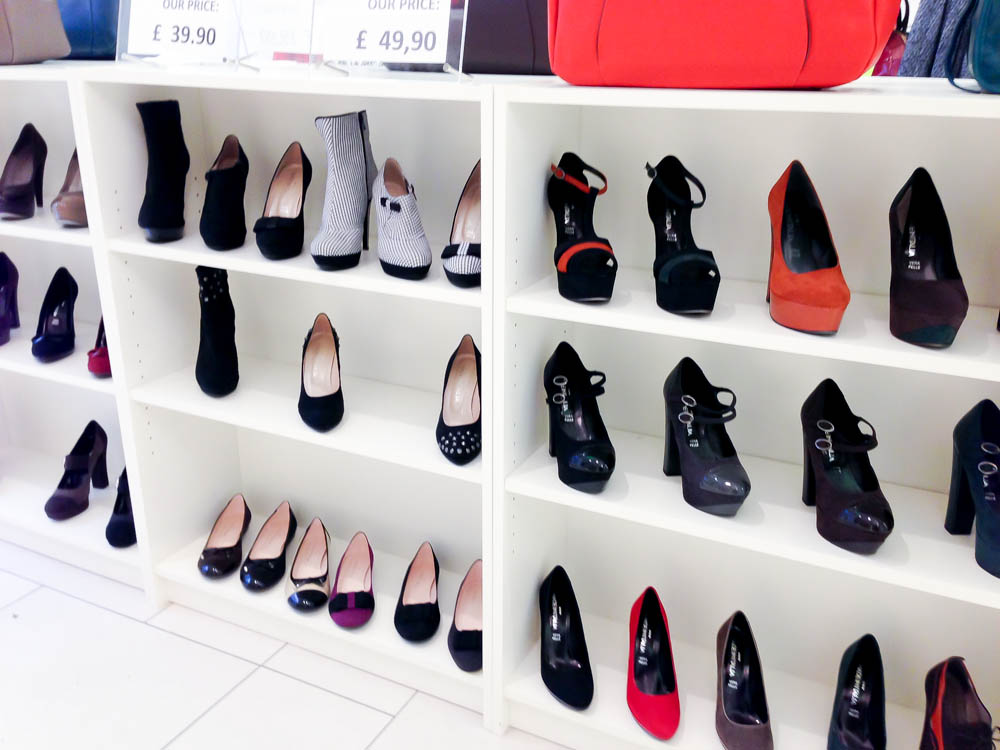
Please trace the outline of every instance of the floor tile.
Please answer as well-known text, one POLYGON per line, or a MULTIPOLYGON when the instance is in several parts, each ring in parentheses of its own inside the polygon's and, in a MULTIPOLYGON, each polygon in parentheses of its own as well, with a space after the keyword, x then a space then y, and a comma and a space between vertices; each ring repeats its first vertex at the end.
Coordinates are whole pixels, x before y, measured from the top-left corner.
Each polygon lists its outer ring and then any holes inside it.
POLYGON ((503 736, 495 735, 484 728, 480 714, 424 694, 417 694, 393 720, 368 750, 397 750, 402 747, 411 750, 465 750, 472 747, 478 750, 564 750, 560 746, 516 730, 510 730, 503 736))
POLYGON ((88 572, 76 567, 5 542, 0 542, 0 571, 5 571, 133 618, 145 620, 157 611, 140 589, 88 572))
POLYGON ((1 608, 15 601, 37 587, 37 584, 9 573, 0 571, 0 608, 1 608))
POLYGON ((154 626, 250 661, 260 664, 275 654, 284 644, 280 641, 256 632, 175 604, 171 604, 148 621, 150 625, 154 626))
POLYGON ((360 702, 364 704, 393 715, 401 709, 414 693, 412 689, 334 660, 329 659, 292 645, 287 645, 266 663, 266 667, 360 702))
POLYGON ((0 642, 3 646, 3 677, 0 681, 0 746, 27 750, 61 747, 77 750, 119 748, 159 750, 256 668, 250 663, 42 587, 0 612, 0 642))
POLYGON ((338 750, 363 750, 382 729, 391 717, 305 683, 265 669, 260 668, 169 745, 169 750, 216 748, 293 748, 334 747, 338 750))

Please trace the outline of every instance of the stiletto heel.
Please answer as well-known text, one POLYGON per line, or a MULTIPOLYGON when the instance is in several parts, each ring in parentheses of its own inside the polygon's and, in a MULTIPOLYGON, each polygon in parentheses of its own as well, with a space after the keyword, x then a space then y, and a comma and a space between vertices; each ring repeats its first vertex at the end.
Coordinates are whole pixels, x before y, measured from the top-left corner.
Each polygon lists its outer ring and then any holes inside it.
POLYGON ((557 458, 558 476, 562 482, 581 491, 595 493, 602 490, 613 473, 615 465, 615 453, 597 404, 597 396, 604 393, 605 374, 601 372, 587 370, 574 349, 567 342, 561 342, 544 367, 544 384, 550 417, 550 452, 557 458))
POLYGON ((10 331, 20 325, 17 301, 17 289, 19 274, 13 263, 5 253, 0 252, 0 345, 7 343, 10 339, 10 331))
POLYGON ((109 481, 107 470, 106 449, 104 449, 97 458, 91 477, 92 485, 95 489, 104 489, 108 487, 109 481))
POLYGON ((82 186, 77 152, 75 149, 68 165, 64 181, 57 196, 52 202, 50 207, 53 215, 57 222, 64 227, 84 227, 88 226, 85 201, 82 186))
POLYGON ((36 206, 42 206, 42 174, 47 153, 47 147, 44 140, 32 124, 28 123, 23 127, 0 176, 0 218, 9 219, 26 219, 34 216, 36 206))
POLYGON ((32 340, 32 355, 44 362, 51 362, 68 355, 74 350, 75 340, 74 307, 79 289, 75 280, 65 267, 60 267, 53 276, 41 306, 35 336, 32 340))
POLYGON ((967 534, 971 533, 975 516, 975 507, 966 474, 963 468, 957 445, 953 451, 953 465, 948 504, 944 527, 950 534, 967 534))
POLYGON ((717 634, 716 648, 717 664, 716 729, 723 746, 729 750, 773 750, 773 741, 760 656, 748 619, 742 611, 737 611, 722 625, 717 634))
POLYGON ((480 455, 482 442, 481 387, 481 355, 470 334, 465 334, 449 360, 446 370, 442 396, 442 405, 436 430, 436 439, 440 450, 447 459, 458 465, 467 464, 480 455))
POLYGON ((631 609, 629 631, 628 676, 626 694, 627 704, 636 722, 655 738, 668 740, 676 733, 681 716, 678 686, 667 617, 657 592, 653 587, 648 587, 636 600, 631 609))
POLYGON ((88 371, 98 377, 109 377, 111 373, 109 355, 103 318, 102 316, 99 326, 94 346, 88 353, 88 371))
POLYGON ((687 503, 704 512, 722 516, 735 515, 750 492, 750 481, 725 428, 725 423, 736 418, 736 397, 731 389, 715 387, 708 381, 700 367, 690 358, 684 357, 664 382, 663 392, 668 414, 667 457, 667 474, 671 475, 670 468, 681 475, 683 496, 687 503), (731 398, 729 404, 722 403, 720 394, 728 394, 731 398), (682 428, 676 429, 671 413, 682 428), (672 445, 675 455, 669 455, 672 445))
POLYGON ((801 162, 793 161, 769 193, 768 204, 771 226, 771 259, 768 287, 769 314, 776 323, 789 328, 815 334, 836 334, 850 298, 850 292, 844 279, 828 223, 817 193, 801 162))
POLYGON ((34 186, 35 204, 37 208, 41 208, 43 205, 43 184, 44 162, 44 155, 39 162, 37 154, 36 155, 36 172, 34 178, 34 186))
POLYGON ((607 302, 612 295, 618 264, 609 241, 597 235, 593 223, 596 198, 608 190, 607 178, 600 172, 584 162, 574 152, 563 153, 558 166, 551 165, 552 174, 548 181, 547 200, 554 215, 557 241, 554 258, 556 266, 559 293, 565 298, 580 302, 607 302), (604 182, 600 189, 589 185, 585 172, 589 172, 604 182))
POLYGON ((916 170, 894 199, 889 212, 891 265, 889 329, 893 336, 912 344, 933 348, 943 348, 951 345, 968 311, 969 299, 956 261, 950 228, 946 213, 930 174, 922 167, 916 170))
POLYGON ((878 445, 874 427, 866 420, 852 413, 841 390, 833 380, 827 378, 817 386, 804 403, 800 413, 804 439, 805 455, 803 500, 808 506, 811 498, 816 506, 816 523, 819 534, 832 543, 849 551, 864 554, 874 553, 890 534, 894 526, 893 514, 880 486, 867 454, 878 445), (866 425, 871 434, 862 433, 860 424, 866 425))
POLYGON ((994 401, 982 400, 957 423, 953 434, 954 456, 951 489, 945 523, 946 530, 952 534, 970 534, 975 520, 975 558, 980 567, 996 577, 1000 577, 1000 487, 1000 412, 994 401))
POLYGON ((454 214, 449 243, 443 250, 442 259, 446 275, 450 282, 458 287, 467 288, 481 286, 481 258, 482 248, 481 215, 481 162, 477 161, 465 184, 454 214))
POLYGON ((587 708, 592 703, 594 692, 594 679, 580 609, 570 579, 562 566, 556 566, 540 585, 538 596, 541 632, 540 643, 540 671, 543 682, 552 695, 561 702, 572 708, 580 710, 587 708))
POLYGON ((646 163, 646 172, 652 181, 647 192, 648 213, 654 227, 656 254, 653 268, 657 305, 666 311, 681 314, 706 314, 713 310, 721 278, 713 253, 697 247, 691 231, 691 215, 693 210, 704 205, 707 196, 703 184, 672 155, 662 159, 655 169, 646 163), (701 201, 695 202, 691 197, 689 181, 701 192, 701 201))
POLYGON ((298 411, 303 422, 317 431, 326 432, 334 428, 343 418, 345 407, 340 366, 339 336, 325 313, 318 313, 304 340, 300 373, 300 393, 298 403, 298 411))

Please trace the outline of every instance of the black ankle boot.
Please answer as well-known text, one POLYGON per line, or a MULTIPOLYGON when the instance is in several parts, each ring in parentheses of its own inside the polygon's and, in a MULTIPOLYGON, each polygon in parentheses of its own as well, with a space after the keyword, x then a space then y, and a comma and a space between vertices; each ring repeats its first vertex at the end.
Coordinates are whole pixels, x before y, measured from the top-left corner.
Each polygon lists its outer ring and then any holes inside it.
POLYGON ((237 248, 243 245, 247 231, 244 204, 245 187, 249 169, 249 162, 236 136, 228 134, 212 167, 206 174, 205 200, 200 221, 200 233, 206 245, 213 250, 228 250, 237 248))
POLYGON ((184 218, 184 195, 186 175, 189 167, 189 155, 184 142, 178 102, 174 100, 137 103, 146 137, 148 160, 145 194, 138 218, 139 226, 145 230, 147 240, 154 242, 165 242, 179 239, 183 236, 184 218))
POLYGON ((235 313, 229 290, 226 270, 198 265, 196 269, 199 281, 199 293, 201 309, 200 340, 195 372, 196 379, 203 392, 212 396, 224 396, 235 390, 239 379, 237 353, 235 339, 235 313))

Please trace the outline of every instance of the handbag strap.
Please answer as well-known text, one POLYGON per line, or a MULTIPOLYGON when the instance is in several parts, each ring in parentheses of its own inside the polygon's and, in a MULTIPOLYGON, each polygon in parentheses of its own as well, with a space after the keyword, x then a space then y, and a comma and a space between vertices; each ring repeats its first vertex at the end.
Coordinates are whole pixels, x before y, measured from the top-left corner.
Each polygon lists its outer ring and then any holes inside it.
POLYGON ((982 88, 971 88, 959 84, 955 80, 961 75, 968 49, 968 44, 974 15, 979 5, 984 0, 973 0, 968 6, 957 24, 946 60, 949 82, 958 89, 972 93, 983 93, 982 88))

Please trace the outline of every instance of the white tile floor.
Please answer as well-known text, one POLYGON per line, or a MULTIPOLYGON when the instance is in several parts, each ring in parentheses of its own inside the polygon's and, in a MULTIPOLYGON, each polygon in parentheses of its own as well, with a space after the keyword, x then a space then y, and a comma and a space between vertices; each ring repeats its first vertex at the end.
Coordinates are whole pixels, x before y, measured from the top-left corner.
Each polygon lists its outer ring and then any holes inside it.
POLYGON ((246 629, 173 605, 154 612, 141 591, 0 541, 0 748, 31 750, 38 748, 170 750, 232 747, 247 749, 335 747, 339 750, 482 750, 557 750, 556 745, 514 730, 499 738, 483 729, 480 715, 390 681, 246 629))

